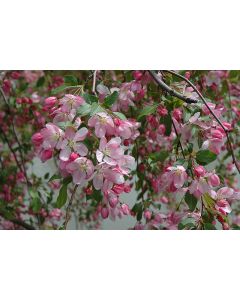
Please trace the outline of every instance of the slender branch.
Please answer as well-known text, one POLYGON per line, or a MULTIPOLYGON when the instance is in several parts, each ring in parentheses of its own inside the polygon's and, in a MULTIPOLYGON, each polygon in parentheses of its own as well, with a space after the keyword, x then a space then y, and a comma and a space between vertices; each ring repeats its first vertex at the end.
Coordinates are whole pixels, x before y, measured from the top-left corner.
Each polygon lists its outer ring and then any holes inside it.
MULTIPOLYGON (((28 179, 26 169, 24 160, 22 152, 22 148, 20 142, 18 138, 14 124, 14 121, 11 120, 11 115, 9 119, 13 130, 13 134, 15 138, 18 145, 21 161, 23 171, 27 184, 30 185, 30 183, 28 179)), ((10 106, 8 102, 5 94, 2 88, 0 86, 0 92, 7 107, 7 109, 10 116, 11 112, 10 106)))
POLYGON ((21 220, 19 220, 15 218, 7 218, 4 214, 0 212, 0 216, 7 220, 12 222, 13 223, 22 227, 28 230, 36 230, 34 229, 36 228, 31 225, 21 220))
POLYGON ((176 97, 189 104, 196 103, 199 101, 196 99, 191 98, 187 97, 182 94, 179 93, 170 87, 160 79, 160 78, 154 71, 148 70, 149 73, 157 84, 164 90, 169 94, 176 97))
POLYGON ((93 74, 93 82, 92 91, 96 96, 96 84, 97 70, 95 70, 93 74))
POLYGON ((173 120, 172 119, 172 124, 176 135, 178 139, 178 146, 179 144, 182 152, 183 158, 185 158, 184 151, 180 138, 180 137, 178 133, 175 125, 173 120))
POLYGON ((10 150, 13 155, 18 168, 19 168, 20 171, 23 172, 21 165, 18 160, 16 154, 11 145, 5 133, 0 126, 0 133, 3 135, 4 139, 6 142, 10 150))
POLYGON ((65 220, 63 224, 63 226, 65 230, 67 229, 67 225, 70 219, 70 212, 74 197, 75 194, 77 189, 78 185, 75 185, 71 196, 70 200, 66 209, 66 213, 65 220))
POLYGON ((226 135, 229 147, 230 152, 232 157, 233 162, 235 165, 240 175, 240 169, 237 162, 233 149, 231 141, 229 136, 228 131, 224 126, 220 120, 216 115, 213 110, 212 110, 203 96, 200 92, 195 86, 195 85, 191 83, 188 79, 181 75, 173 71, 166 70, 165 72, 167 72, 177 77, 182 79, 190 85, 198 95, 201 99, 217 122, 224 131, 226 135))

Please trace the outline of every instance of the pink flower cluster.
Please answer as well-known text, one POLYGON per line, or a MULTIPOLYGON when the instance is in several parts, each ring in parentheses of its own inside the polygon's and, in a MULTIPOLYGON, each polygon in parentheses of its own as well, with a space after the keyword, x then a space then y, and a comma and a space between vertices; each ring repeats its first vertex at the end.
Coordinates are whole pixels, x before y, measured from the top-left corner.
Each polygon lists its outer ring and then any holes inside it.
MULTIPOLYGON (((63 98, 59 100, 55 97, 45 99, 44 108, 53 119, 52 123, 47 123, 44 128, 32 136, 32 141, 35 147, 37 154, 43 162, 55 156, 57 159, 59 170, 63 177, 72 176, 73 183, 81 186, 92 185, 97 190, 101 190, 103 197, 102 210, 101 214, 103 218, 107 217, 109 209, 115 210, 119 201, 119 195, 124 192, 130 192, 131 188, 126 182, 135 161, 133 157, 125 153, 129 150, 129 146, 135 138, 139 135, 138 128, 140 124, 133 120, 121 120, 114 116, 110 115, 106 112, 99 112, 89 118, 84 117, 84 122, 77 114, 77 110, 80 106, 85 104, 85 100, 79 96, 67 94, 63 98), (94 142, 90 152, 85 141, 88 139, 94 142), (63 122, 67 126, 60 128, 63 122)), ((128 211, 123 204, 123 210, 126 215, 128 211)))

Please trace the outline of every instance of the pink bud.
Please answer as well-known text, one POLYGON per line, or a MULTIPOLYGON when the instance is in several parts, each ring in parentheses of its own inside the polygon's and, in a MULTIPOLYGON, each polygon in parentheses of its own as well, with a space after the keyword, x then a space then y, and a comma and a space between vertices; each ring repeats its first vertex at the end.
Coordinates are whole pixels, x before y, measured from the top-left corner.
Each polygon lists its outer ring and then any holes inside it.
POLYGON ((224 231, 225 230, 229 230, 230 228, 228 224, 224 222, 222 225, 224 231))
POLYGON ((167 109, 163 107, 159 107, 157 110, 157 112, 158 112, 160 116, 166 116, 168 114, 168 110, 167 109))
POLYGON ((232 129, 232 127, 230 123, 226 122, 222 122, 222 123, 225 128, 225 129, 230 130, 232 129))
POLYGON ((178 121, 180 121, 182 117, 182 111, 179 109, 174 109, 173 112, 173 117, 178 121))
POLYGON ((115 198, 111 198, 109 201, 109 205, 111 206, 111 208, 117 207, 115 206, 117 205, 119 201, 118 197, 113 197, 115 198))
POLYGON ((188 70, 186 73, 185 71, 185 77, 189 80, 191 76, 191 74, 188 70))
POLYGON ((162 196, 160 199, 161 202, 165 204, 169 202, 168 198, 166 196, 162 196))
POLYGON ((103 219, 104 219, 108 218, 109 214, 109 209, 107 207, 103 207, 101 210, 101 215, 103 219))
POLYGON ((124 188, 124 192, 127 193, 129 193, 131 190, 131 186, 127 184, 125 184, 124 188))
POLYGON ((213 174, 209 176, 208 179, 208 183, 213 187, 219 186, 220 184, 220 180, 218 176, 219 175, 213 174))
POLYGON ((79 155, 78 154, 73 152, 73 153, 70 154, 69 160, 72 161, 73 161, 79 157, 79 155))
POLYGON ((114 185, 115 186, 111 189, 117 194, 119 194, 123 193, 124 189, 124 184, 118 184, 114 185))
POLYGON ((137 80, 141 80, 143 75, 141 71, 134 71, 133 74, 134 79, 137 80))
POLYGON ((194 174, 198 177, 204 176, 206 172, 205 168, 202 166, 198 166, 194 168, 194 174))
POLYGON ((40 160, 41 158, 42 162, 44 162, 51 158, 53 155, 53 150, 51 149, 45 149, 47 150, 43 150, 40 155, 40 160))
POLYGON ((152 216, 152 212, 148 210, 145 210, 144 213, 144 217, 146 220, 150 220, 152 216))
POLYGON ((34 145, 35 146, 37 147, 41 145, 43 141, 43 137, 41 133, 35 133, 32 137, 32 141, 34 145))
POLYGON ((211 134, 213 138, 216 138, 221 139, 225 136, 224 135, 221 131, 213 129, 212 131, 211 129, 211 134))
POLYGON ((114 119, 114 123, 116 126, 120 126, 122 123, 120 119, 116 118, 114 119))
POLYGON ((129 215, 130 214, 130 210, 128 205, 126 204, 122 204, 121 209, 122 207, 122 211, 124 215, 129 215))
POLYGON ((55 97, 49 97, 45 99, 44 102, 44 107, 49 109, 53 107, 56 103, 57 102, 57 98, 55 97))

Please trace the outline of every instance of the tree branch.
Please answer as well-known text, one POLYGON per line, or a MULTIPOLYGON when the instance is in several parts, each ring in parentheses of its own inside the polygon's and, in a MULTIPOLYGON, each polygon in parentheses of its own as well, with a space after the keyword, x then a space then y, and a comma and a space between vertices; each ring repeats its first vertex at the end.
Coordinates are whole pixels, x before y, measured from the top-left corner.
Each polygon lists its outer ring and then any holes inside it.
POLYGON ((78 186, 77 183, 74 187, 70 200, 66 209, 66 213, 65 220, 63 224, 63 226, 65 230, 67 229, 67 225, 70 219, 70 210, 73 202, 74 196, 76 192, 78 186))
POLYGON ((149 73, 157 84, 164 90, 169 94, 178 98, 186 103, 190 104, 195 103, 199 102, 197 101, 199 100, 191 98, 184 96, 184 95, 179 93, 170 87, 160 79, 160 78, 154 71, 148 70, 149 73))
POLYGON ((7 218, 4 214, 0 212, 0 216, 7 220, 12 222, 13 223, 22 227, 28 230, 36 230, 34 229, 36 228, 31 225, 21 220, 19 220, 15 218, 7 218))
POLYGON ((164 71, 176 76, 177 77, 182 79, 190 85, 198 95, 201 99, 208 109, 209 111, 224 131, 226 135, 229 147, 230 152, 232 157, 233 162, 235 165, 240 175, 240 169, 237 162, 233 149, 232 145, 228 132, 220 120, 215 114, 208 104, 204 97, 203 96, 200 92, 188 79, 181 75, 173 71, 165 70, 167 71, 164 71))

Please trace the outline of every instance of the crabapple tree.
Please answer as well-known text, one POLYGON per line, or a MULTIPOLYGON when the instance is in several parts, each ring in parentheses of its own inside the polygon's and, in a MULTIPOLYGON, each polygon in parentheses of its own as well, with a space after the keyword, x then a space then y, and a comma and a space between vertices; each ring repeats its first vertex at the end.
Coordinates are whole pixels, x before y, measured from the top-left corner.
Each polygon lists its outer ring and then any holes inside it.
POLYGON ((70 218, 75 218, 76 228, 91 229, 100 229, 103 220, 109 218, 113 220, 128 217, 134 219, 133 229, 240 229, 240 187, 239 183, 240 163, 240 140, 239 135, 240 113, 240 71, 148 71, 5 71, 0 73, 0 152, 0 226, 4 229, 68 229, 70 218), (51 163, 53 174, 46 172, 43 177, 35 174, 33 166, 36 162, 44 167, 51 163), (128 193, 131 200, 131 206, 121 196, 128 193))

